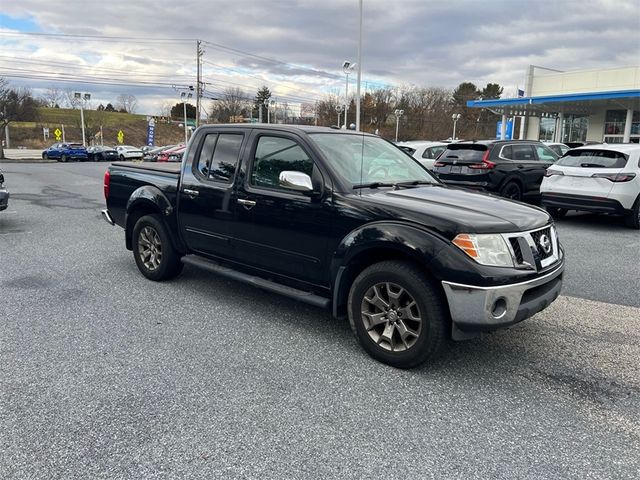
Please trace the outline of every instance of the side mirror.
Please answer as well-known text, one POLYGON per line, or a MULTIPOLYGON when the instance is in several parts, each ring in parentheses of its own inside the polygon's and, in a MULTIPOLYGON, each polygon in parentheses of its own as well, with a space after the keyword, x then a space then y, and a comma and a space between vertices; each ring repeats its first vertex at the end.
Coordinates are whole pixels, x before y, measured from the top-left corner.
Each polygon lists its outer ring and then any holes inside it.
POLYGON ((4 182, 5 180, 3 175, 4 174, 0 173, 0 187, 4 182))
POLYGON ((296 171, 282 171, 279 176, 279 184, 281 187, 307 194, 313 193, 313 185, 310 176, 302 172, 296 171))

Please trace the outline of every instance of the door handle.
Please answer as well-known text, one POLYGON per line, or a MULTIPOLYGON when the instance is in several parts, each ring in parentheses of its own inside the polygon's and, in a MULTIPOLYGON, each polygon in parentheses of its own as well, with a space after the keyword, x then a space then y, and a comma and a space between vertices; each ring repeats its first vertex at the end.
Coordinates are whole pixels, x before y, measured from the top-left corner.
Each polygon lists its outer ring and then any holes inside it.
POLYGON ((255 206, 256 204, 256 202, 251 200, 243 199, 237 199, 237 203, 238 203, 244 207, 245 209, 249 210, 255 206))
POLYGON ((185 188, 181 191, 183 191, 183 193, 191 198, 194 198, 198 196, 199 195, 199 191, 185 188))

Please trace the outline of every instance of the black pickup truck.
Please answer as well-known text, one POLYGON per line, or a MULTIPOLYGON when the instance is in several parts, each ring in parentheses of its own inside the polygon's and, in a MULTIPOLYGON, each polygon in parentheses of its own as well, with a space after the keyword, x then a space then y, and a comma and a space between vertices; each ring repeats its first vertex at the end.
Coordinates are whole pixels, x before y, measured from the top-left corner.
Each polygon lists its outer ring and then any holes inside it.
POLYGON ((434 357, 448 338, 460 340, 517 323, 546 308, 560 294, 565 257, 552 220, 544 210, 486 194, 446 186, 410 156, 378 136, 328 128, 237 124, 202 126, 194 133, 181 164, 152 165, 114 162, 104 176, 105 220, 125 229, 125 243, 143 276, 158 281, 176 277, 187 263, 330 310, 336 318, 347 317, 360 344, 374 359, 407 369, 434 357))

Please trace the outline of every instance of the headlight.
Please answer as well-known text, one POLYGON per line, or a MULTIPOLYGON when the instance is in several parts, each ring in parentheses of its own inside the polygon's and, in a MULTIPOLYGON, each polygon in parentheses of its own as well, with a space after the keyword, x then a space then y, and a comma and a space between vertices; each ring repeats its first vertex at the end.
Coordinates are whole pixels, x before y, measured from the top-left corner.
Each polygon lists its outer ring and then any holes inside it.
POLYGON ((506 243, 502 236, 498 234, 459 234, 454 238, 453 243, 470 257, 480 264, 491 266, 514 267, 512 256, 506 243))

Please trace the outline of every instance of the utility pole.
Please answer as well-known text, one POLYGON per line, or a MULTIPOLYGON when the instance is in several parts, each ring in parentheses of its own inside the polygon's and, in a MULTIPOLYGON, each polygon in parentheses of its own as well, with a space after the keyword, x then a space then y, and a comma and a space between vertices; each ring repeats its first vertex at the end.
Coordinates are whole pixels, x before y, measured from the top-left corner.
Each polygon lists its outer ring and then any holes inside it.
POLYGON ((201 59, 204 53, 204 51, 201 46, 201 40, 197 40, 197 71, 196 94, 196 112, 195 127, 198 128, 201 112, 201 106, 202 84, 202 63, 201 59))

